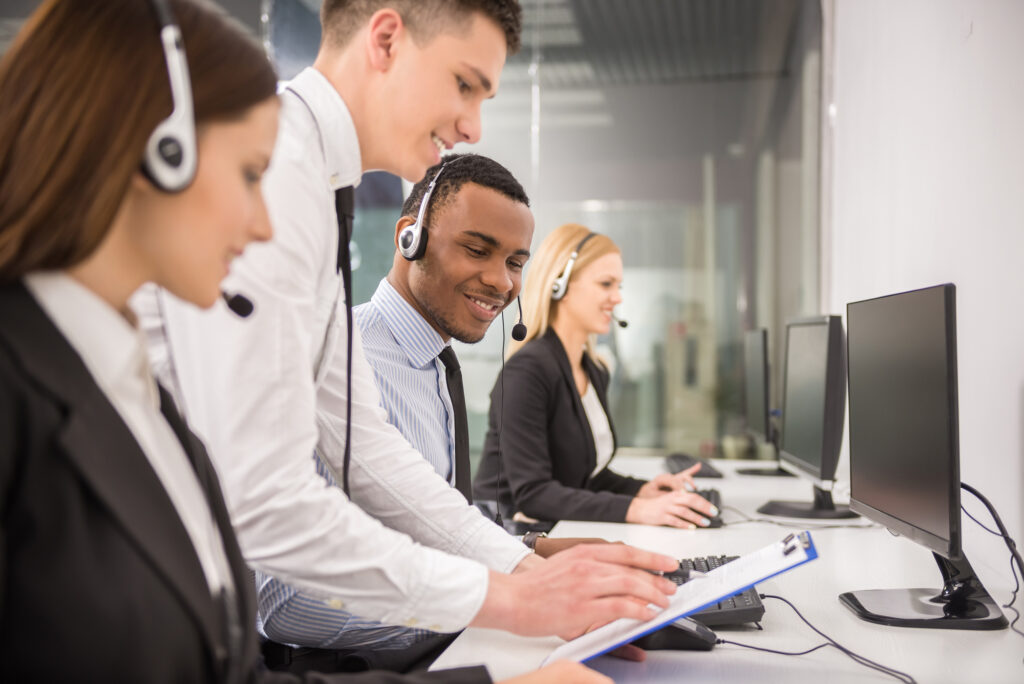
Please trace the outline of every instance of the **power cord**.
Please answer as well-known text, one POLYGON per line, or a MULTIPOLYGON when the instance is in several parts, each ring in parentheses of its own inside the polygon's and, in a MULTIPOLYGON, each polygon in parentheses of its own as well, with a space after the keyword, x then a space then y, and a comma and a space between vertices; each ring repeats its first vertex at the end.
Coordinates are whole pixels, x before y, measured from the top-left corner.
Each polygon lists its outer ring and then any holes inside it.
POLYGON ((1008 532, 996 510, 989 500, 976 489, 968 484, 961 481, 961 488, 977 497, 988 509, 996 524, 998 531, 990 529, 967 511, 961 502, 961 509, 967 516, 984 530, 1003 539, 1011 554, 1010 559, 1011 573, 1015 581, 1015 585, 1008 603, 1001 606, 1013 611, 1015 616, 1010 625, 1010 629, 1024 637, 1024 631, 1015 626, 1021 617, 1020 611, 1014 607, 1024 574, 1024 562, 1015 542, 1008 532), (1019 570, 1022 577, 1018 578, 1017 570, 1019 570))
POLYGON ((830 646, 835 648, 850 658, 855 662, 863 666, 889 676, 905 684, 916 684, 916 680, 909 674, 881 664, 858 654, 843 646, 814 626, 805 618, 792 602, 780 596, 767 594, 759 594, 761 599, 774 599, 786 603, 811 630, 826 640, 825 642, 806 650, 797 652, 791 652, 765 648, 723 639, 718 639, 715 643, 731 645, 758 651, 788 656, 802 656, 830 646))
POLYGON ((776 525, 787 529, 806 530, 822 530, 848 528, 849 529, 867 529, 879 527, 877 523, 857 524, 852 524, 842 523, 834 524, 789 522, 776 520, 767 518, 759 518, 751 517, 735 507, 727 505, 723 505, 721 510, 728 510, 741 516, 741 520, 735 521, 722 521, 726 525, 736 525, 748 523, 767 523, 776 525))

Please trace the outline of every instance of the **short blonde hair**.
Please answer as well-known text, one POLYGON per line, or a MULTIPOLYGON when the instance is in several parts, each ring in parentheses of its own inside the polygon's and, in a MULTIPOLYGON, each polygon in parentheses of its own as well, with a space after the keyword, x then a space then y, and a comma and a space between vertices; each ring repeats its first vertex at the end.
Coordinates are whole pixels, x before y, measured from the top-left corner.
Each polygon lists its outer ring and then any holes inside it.
MULTIPOLYGON (((619 247, 606 235, 595 233, 581 224, 569 223, 558 227, 544 239, 536 255, 532 258, 522 293, 524 321, 528 331, 523 341, 513 341, 509 348, 509 357, 527 342, 545 334, 557 312, 559 302, 552 299, 552 288, 555 281, 563 272, 572 252, 576 250, 583 240, 587 239, 574 264, 567 290, 590 263, 610 253, 621 253, 619 247)), ((596 359, 594 335, 589 337, 586 348, 589 355, 596 359)))

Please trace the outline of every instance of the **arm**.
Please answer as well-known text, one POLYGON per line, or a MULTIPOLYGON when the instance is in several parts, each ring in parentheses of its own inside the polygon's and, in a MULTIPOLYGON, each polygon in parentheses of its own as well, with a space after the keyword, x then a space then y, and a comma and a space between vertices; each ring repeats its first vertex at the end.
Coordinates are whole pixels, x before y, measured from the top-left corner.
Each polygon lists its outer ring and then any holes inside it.
MULTIPOLYGON (((339 598, 350 611, 390 623, 417 623, 449 632, 464 627, 480 608, 487 590, 487 570, 477 563, 415 544, 408 536, 387 528, 348 500, 338 487, 326 487, 313 468, 313 452, 318 440, 317 390, 314 378, 328 313, 335 302, 324 302, 324 259, 331 259, 326 270, 338 290, 333 258, 338 233, 323 229, 333 223, 333 205, 325 199, 326 183, 302 173, 309 160, 287 146, 296 142, 283 134, 265 186, 277 235, 272 242, 252 248, 234 264, 229 289, 247 294, 256 304, 255 314, 242 321, 220 306, 206 313, 165 296, 164 317, 185 415, 206 442, 222 483, 232 520, 248 563, 320 596, 339 598)), ((364 485, 357 472, 352 484, 364 485)))
POLYGON ((553 460, 565 458, 583 458, 577 453, 551 453, 552 436, 549 432, 550 417, 558 402, 565 399, 559 396, 557 386, 560 376, 547 373, 530 355, 524 355, 524 350, 509 358, 499 382, 505 382, 501 393, 497 383, 491 397, 491 425, 497 425, 500 417, 503 431, 500 436, 503 467, 517 509, 532 517, 544 520, 570 519, 623 522, 632 496, 604 491, 597 492, 562 484, 555 478, 553 460), (502 398, 505 404, 503 417, 498 415, 502 398))

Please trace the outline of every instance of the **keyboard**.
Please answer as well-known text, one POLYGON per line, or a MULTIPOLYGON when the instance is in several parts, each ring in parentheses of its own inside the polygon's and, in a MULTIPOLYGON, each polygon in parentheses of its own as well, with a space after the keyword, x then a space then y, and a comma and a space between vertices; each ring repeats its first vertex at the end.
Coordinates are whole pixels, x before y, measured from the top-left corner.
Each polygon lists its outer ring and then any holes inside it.
MULTIPOLYGON (((766 610, 754 586, 709 608, 690 617, 708 627, 735 625, 760 621, 766 610)), ((685 559, 680 559, 680 570, 707 572, 737 558, 737 556, 711 556, 685 559)), ((683 584, 682 573, 666 573, 665 577, 679 584, 683 584)))
POLYGON ((695 458, 687 454, 681 453, 672 453, 665 457, 665 465, 669 473, 675 474, 693 466, 698 463, 702 466, 694 475, 694 477, 720 478, 724 475, 707 461, 695 458))
POLYGON ((711 524, 704 528, 698 527, 698 529, 719 528, 723 526, 723 521, 721 517, 721 512, 723 507, 721 493, 716 489, 702 489, 695 492, 708 501, 719 510, 719 515, 709 519, 711 524))

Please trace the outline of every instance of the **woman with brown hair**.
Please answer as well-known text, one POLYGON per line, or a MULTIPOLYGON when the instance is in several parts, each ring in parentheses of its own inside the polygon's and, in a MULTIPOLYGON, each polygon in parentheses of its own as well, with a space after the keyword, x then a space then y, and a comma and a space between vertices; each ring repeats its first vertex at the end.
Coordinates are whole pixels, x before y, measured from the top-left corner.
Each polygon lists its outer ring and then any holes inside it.
POLYGON ((474 482, 474 497, 479 500, 497 500, 503 516, 520 522, 555 521, 564 519, 640 523, 688 528, 707 525, 718 512, 710 503, 692 491, 694 467, 676 475, 662 474, 649 481, 620 475, 609 468, 615 452, 615 435, 608 406, 609 371, 595 349, 596 335, 608 333, 614 320, 613 309, 623 300, 619 291, 623 275, 621 251, 611 239, 577 224, 563 224, 546 237, 530 267, 522 294, 528 336, 511 346, 509 357, 491 393, 490 420, 480 469, 474 482))
MULTIPOLYGON (((195 0, 47 0, 30 18, 0 63, 0 673, 3 681, 241 682, 298 680, 294 675, 267 672, 258 653, 252 580, 238 546, 213 466, 165 391, 154 383, 129 297, 150 281, 198 308, 214 305, 232 261, 252 241, 270 239, 271 229, 259 185, 275 144, 279 106, 275 75, 260 47, 216 10, 195 0)), ((490 682, 483 667, 426 674, 305 675, 306 681, 387 682, 490 682)), ((608 682, 578 665, 561 662, 516 682, 608 682)), ((247 305, 231 307, 243 316, 247 305)))

